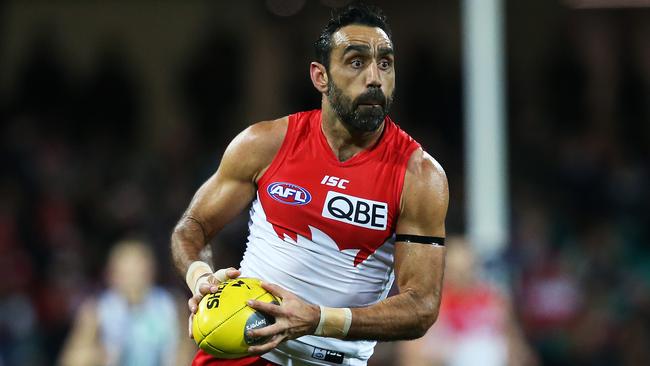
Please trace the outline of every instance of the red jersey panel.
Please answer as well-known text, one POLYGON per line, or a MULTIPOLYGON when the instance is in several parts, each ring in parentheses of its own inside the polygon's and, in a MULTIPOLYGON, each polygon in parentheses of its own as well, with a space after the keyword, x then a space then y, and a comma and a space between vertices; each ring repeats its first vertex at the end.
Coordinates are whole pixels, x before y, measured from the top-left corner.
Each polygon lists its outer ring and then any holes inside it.
POLYGON ((312 110, 291 115, 284 143, 270 167, 258 182, 258 196, 267 218, 281 239, 286 235, 296 240, 297 233, 311 239, 311 233, 307 225, 314 226, 332 238, 340 250, 349 249, 360 249, 354 260, 355 266, 364 261, 393 235, 398 215, 406 165, 412 153, 419 145, 390 119, 386 119, 383 134, 375 146, 361 152, 344 162, 338 161, 327 141, 321 127, 321 110, 312 110))
POLYGON ((279 366, 276 364, 268 361, 264 359, 259 356, 254 356, 237 359, 218 359, 212 356, 204 351, 199 349, 194 358, 191 366, 279 366))

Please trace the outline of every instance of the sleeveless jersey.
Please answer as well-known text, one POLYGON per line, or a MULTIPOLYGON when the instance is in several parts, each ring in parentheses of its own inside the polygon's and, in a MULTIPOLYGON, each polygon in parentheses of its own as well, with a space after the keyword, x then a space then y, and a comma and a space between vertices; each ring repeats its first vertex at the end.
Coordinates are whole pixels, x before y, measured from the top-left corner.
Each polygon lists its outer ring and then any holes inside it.
MULTIPOLYGON (((247 248, 241 263, 242 276, 260 278, 283 287, 311 303, 331 307, 364 307, 385 299, 394 279, 393 268, 394 236, 407 162, 419 144, 399 128, 390 118, 386 118, 382 136, 374 146, 361 152, 344 162, 340 162, 331 149, 321 128, 321 110, 314 110, 290 115, 286 135, 279 151, 267 170, 258 181, 257 197, 251 207, 247 248)), ((282 365, 364 365, 372 354, 376 341, 350 341, 314 336, 304 336, 295 340, 285 342, 262 357, 282 365)))

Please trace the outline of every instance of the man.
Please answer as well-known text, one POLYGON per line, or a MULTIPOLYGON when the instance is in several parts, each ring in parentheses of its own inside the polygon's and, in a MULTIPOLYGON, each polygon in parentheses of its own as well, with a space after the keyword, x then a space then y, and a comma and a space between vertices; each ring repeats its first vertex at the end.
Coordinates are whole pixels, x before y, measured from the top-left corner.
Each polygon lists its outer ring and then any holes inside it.
POLYGON ((191 359, 193 350, 191 343, 179 335, 183 325, 179 310, 180 305, 167 290, 155 285, 155 258, 149 246, 143 242, 132 240, 118 242, 111 250, 107 266, 107 279, 109 287, 96 297, 85 301, 80 308, 74 324, 60 357, 59 364, 65 366, 105 365, 138 366, 178 365, 191 359))
POLYGON ((322 95, 321 109, 254 124, 237 136, 227 149, 216 173, 199 189, 172 234, 172 247, 175 263, 195 295, 188 303, 193 314, 202 296, 216 289, 217 282, 240 276, 263 278, 266 289, 282 299, 281 306, 250 301, 249 306, 276 317, 276 324, 249 332, 252 337, 271 337, 266 343, 250 347, 249 351, 258 356, 231 361, 214 359, 199 350, 194 365, 366 365, 377 341, 420 338, 435 321, 439 308, 444 260, 444 223, 448 201, 447 181, 443 169, 387 116, 395 87, 394 53, 390 30, 380 10, 356 3, 338 11, 328 23, 316 44, 317 62, 310 63, 310 75, 314 86, 322 95), (199 252, 224 225, 252 202, 250 233, 240 270, 222 269, 215 272, 206 264, 197 260, 199 252), (393 272, 397 278, 400 294, 386 298, 393 281, 393 272))

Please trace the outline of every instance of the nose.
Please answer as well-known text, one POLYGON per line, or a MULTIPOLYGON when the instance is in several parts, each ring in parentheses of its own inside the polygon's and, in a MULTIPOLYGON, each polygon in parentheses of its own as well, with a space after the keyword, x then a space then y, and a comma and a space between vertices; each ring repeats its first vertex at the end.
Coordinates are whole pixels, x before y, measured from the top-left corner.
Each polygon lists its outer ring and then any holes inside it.
POLYGON ((380 71, 377 64, 373 62, 368 66, 366 78, 366 87, 381 87, 381 84, 380 71))

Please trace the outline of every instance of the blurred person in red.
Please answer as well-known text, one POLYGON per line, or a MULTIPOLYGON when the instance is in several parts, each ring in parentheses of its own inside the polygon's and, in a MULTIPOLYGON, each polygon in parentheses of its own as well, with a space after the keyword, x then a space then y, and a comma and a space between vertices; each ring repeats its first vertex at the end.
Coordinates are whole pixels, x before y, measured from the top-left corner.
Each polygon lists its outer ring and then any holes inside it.
POLYGON ((400 343, 398 350, 398 364, 405 366, 476 366, 535 365, 537 362, 518 325, 509 298, 492 284, 480 277, 474 252, 464 238, 458 236, 448 237, 444 290, 438 321, 421 339, 400 343))
POLYGON ((155 269, 155 259, 150 247, 141 242, 128 240, 117 243, 110 253, 107 266, 108 288, 95 298, 88 299, 81 305, 74 324, 62 351, 59 364, 65 366, 99 365, 108 366, 151 366, 188 364, 195 349, 190 342, 181 336, 185 318, 180 315, 179 304, 167 290, 154 285, 155 269))

